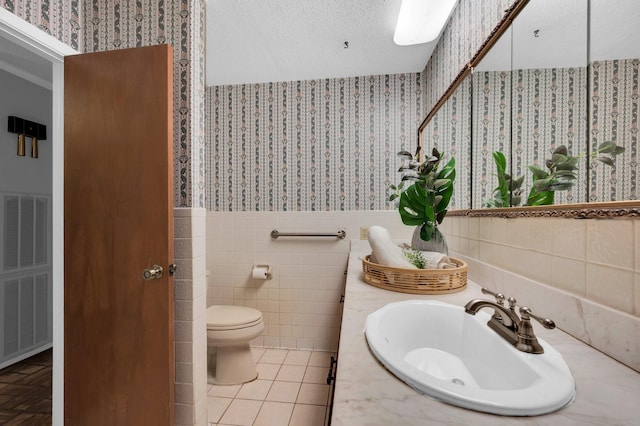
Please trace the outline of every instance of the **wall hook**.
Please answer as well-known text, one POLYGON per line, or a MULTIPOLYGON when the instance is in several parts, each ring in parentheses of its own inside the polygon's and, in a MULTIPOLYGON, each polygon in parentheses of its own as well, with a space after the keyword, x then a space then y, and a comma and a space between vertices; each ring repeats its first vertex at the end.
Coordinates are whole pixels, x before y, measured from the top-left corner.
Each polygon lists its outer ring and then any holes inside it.
POLYGON ((31 158, 38 158, 38 140, 46 140, 46 127, 45 125, 13 116, 8 116, 8 132, 18 134, 18 143, 17 156, 25 156, 26 152, 25 141, 26 136, 31 137, 31 158))
POLYGON ((17 155, 20 156, 25 156, 25 135, 23 134, 18 134, 18 142, 17 155))
POLYGON ((348 49, 349 47, 349 41, 344 41, 344 49, 348 49))
POLYGON ((38 140, 36 137, 32 137, 31 144, 31 157, 34 158, 38 158, 38 140))

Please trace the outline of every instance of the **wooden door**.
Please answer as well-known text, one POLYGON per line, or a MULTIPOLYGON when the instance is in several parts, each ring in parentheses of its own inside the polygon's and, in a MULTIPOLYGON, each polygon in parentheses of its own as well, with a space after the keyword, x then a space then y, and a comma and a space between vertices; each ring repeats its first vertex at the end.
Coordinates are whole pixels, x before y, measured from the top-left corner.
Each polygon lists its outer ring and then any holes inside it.
POLYGON ((66 57, 64 66, 65 124, 64 168, 65 251, 64 320, 64 416, 67 425, 152 425, 173 424, 174 341, 173 326, 173 281, 168 272, 168 265, 173 262, 172 57, 170 45, 157 46, 78 55, 66 57), (143 271, 155 264, 165 268, 161 279, 143 280, 143 271))

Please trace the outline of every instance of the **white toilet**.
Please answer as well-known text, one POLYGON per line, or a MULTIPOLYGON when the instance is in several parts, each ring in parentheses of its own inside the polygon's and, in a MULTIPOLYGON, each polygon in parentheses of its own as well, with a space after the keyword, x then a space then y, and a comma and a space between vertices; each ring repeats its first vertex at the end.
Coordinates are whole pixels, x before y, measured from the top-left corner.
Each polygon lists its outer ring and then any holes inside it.
POLYGON ((249 307, 225 305, 215 305, 207 308, 207 337, 210 354, 208 364, 209 382, 215 384, 223 384, 227 385, 244 383, 256 379, 257 372, 250 348, 249 342, 260 335, 264 329, 262 313, 258 310, 249 307))

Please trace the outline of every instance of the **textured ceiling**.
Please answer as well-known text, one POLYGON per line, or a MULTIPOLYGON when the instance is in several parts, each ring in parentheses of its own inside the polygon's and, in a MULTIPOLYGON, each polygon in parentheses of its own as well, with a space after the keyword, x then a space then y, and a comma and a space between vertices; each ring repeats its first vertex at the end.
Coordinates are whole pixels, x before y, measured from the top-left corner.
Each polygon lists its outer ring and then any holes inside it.
POLYGON ((413 46, 396 46, 393 41, 393 33, 402 0, 207 0, 206 77, 207 85, 255 83, 386 74, 422 71, 438 40, 413 46), (349 47, 345 49, 344 41, 349 42, 349 47))
POLYGON ((591 0, 589 4, 583 0, 532 0, 516 18, 510 30, 506 32, 477 67, 476 71, 497 71, 518 69, 584 67, 588 62, 612 59, 640 58, 640 34, 637 17, 640 17, 640 1, 634 0, 591 0), (591 19, 589 29, 587 23, 590 15, 591 19), (589 47, 585 41, 589 36, 589 47))

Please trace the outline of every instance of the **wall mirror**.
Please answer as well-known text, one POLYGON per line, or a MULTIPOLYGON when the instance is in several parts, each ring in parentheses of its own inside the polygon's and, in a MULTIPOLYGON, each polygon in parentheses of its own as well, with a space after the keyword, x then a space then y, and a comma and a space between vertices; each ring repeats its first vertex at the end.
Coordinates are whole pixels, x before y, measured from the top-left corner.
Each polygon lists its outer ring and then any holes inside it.
MULTIPOLYGON (((609 0, 521 0, 469 62, 468 70, 463 70, 420 128, 420 140, 423 147, 429 149, 435 116, 440 124, 451 119, 447 111, 448 98, 457 96, 456 104, 462 104, 460 87, 468 85, 470 112, 470 191, 456 186, 468 200, 470 210, 451 213, 479 216, 535 216, 598 217, 640 215, 637 156, 640 65, 640 30, 636 17, 640 16, 640 2, 633 0, 616 0, 614 8, 609 0), (565 145, 572 156, 579 157, 576 182, 568 191, 555 191, 553 205, 505 209, 485 209, 499 181, 492 153, 497 150, 504 154, 509 174, 515 177, 523 176, 520 201, 506 203, 513 207, 526 205, 533 179, 529 164, 545 169, 545 162, 559 145, 565 145), (603 141, 611 141, 625 148, 625 152, 615 157, 613 168, 593 159, 598 147, 603 141)), ((465 149, 456 141, 457 157, 465 149)), ((462 203, 455 208, 465 208, 462 203)))
MULTIPOLYGON (((528 4, 512 23, 511 118, 511 169, 513 178, 524 176, 522 187, 522 201, 519 205, 535 205, 527 200, 534 176, 527 166, 536 165, 547 172, 546 161, 557 147, 564 145, 572 156, 580 157, 587 152, 587 39, 588 2, 584 0, 564 0, 560 2, 549 0, 530 0, 528 4)), ((577 178, 573 187, 569 190, 555 191, 554 204, 586 202, 587 159, 582 157, 577 166, 577 178)))
POLYGON ((471 186, 472 190, 472 209, 485 207, 487 200, 493 198, 493 193, 498 184, 496 169, 492 155, 493 151, 501 151, 511 164, 511 112, 512 84, 511 65, 512 37, 510 26, 493 46, 483 59, 473 68, 473 73, 469 75, 472 80, 472 157, 473 161, 471 186))
POLYGON ((598 202, 616 200, 640 200, 638 189, 638 132, 640 65, 640 27, 637 22, 640 15, 640 3, 636 0, 618 0, 614 2, 603 0, 590 0, 590 37, 589 88, 590 92, 589 113, 590 146, 593 151, 603 141, 612 140, 625 147, 625 152, 616 159, 616 168, 612 169, 597 163, 592 164, 588 187, 588 202, 598 202))
POLYGON ((468 74, 432 117, 428 125, 420 134, 423 155, 428 155, 435 146, 442 154, 441 164, 445 164, 452 156, 456 159, 456 178, 454 182, 454 192, 449 204, 449 210, 462 209, 471 208, 471 78, 468 74))

